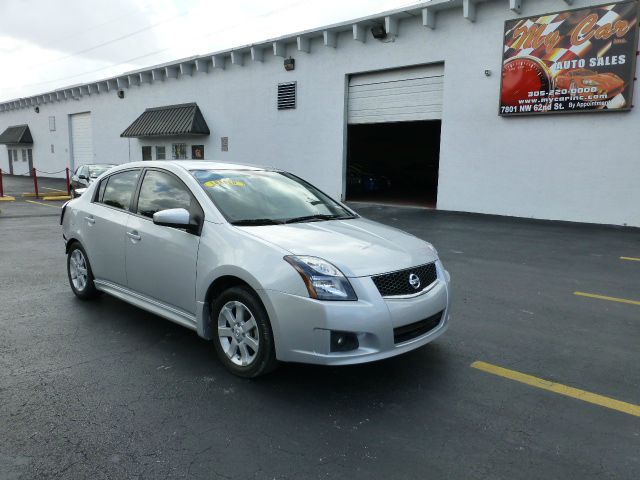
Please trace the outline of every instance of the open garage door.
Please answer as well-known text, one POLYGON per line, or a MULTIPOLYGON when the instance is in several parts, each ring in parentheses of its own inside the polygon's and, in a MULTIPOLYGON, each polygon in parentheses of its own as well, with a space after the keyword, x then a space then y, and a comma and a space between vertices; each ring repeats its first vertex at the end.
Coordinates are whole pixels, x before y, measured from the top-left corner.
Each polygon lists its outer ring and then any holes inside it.
POLYGON ((350 77, 349 85, 348 118, 348 124, 363 124, 442 119, 442 100, 444 69, 442 64, 424 66, 354 75, 350 77))
POLYGON ((438 64, 354 75, 349 79, 348 96, 348 134, 346 200, 427 206, 435 208, 437 199, 444 65, 438 64))
POLYGON ((72 170, 81 165, 94 163, 93 138, 91 116, 90 112, 70 115, 70 130, 72 153, 72 170))

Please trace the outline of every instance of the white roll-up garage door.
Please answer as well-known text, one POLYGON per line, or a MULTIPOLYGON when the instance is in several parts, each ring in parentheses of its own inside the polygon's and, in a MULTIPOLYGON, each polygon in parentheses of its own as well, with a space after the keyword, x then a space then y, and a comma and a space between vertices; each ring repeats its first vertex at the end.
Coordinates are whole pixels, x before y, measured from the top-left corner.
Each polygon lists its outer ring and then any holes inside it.
POLYGON ((71 136, 71 142, 73 162, 72 168, 74 169, 81 165, 94 163, 93 140, 91 117, 90 111, 85 113, 74 114, 70 116, 71 136))
POLYGON ((409 121, 431 120, 442 119, 442 105, 444 70, 444 64, 431 65, 353 75, 350 77, 348 91, 348 124, 379 123, 409 121))

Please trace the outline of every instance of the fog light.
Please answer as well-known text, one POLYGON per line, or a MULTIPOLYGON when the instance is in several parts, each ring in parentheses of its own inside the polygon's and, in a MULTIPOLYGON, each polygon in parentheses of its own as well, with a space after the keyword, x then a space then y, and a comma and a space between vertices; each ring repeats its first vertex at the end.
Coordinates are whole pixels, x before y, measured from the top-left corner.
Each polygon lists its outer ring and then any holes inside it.
POLYGON ((330 352, 344 352, 354 350, 359 347, 359 343, 357 335, 354 333, 349 332, 331 331, 331 341, 330 352))

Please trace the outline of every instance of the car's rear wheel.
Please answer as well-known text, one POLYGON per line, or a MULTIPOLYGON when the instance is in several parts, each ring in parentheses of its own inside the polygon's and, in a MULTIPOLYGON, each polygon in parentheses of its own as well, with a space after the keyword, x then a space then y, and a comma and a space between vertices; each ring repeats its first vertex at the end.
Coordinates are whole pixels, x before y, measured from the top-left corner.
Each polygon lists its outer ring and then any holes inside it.
POLYGON ((254 292, 244 286, 236 286, 226 290, 214 300, 211 306, 211 318, 216 330, 214 341, 215 348, 218 356, 227 369, 238 376, 251 378, 266 374, 277 366, 273 336, 267 314, 262 304, 254 292))
POLYGON ((95 287, 93 274, 86 253, 80 244, 76 242, 70 246, 67 257, 67 270, 69 282, 72 290, 75 295, 82 300, 86 300, 94 298, 99 294, 95 287))

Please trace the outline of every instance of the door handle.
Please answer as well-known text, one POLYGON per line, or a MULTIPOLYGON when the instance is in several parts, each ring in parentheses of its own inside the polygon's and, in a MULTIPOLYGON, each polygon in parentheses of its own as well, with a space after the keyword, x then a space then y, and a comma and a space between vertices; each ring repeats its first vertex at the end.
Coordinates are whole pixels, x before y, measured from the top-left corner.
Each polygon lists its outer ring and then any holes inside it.
POLYGON ((141 240, 141 236, 139 235, 134 231, 135 232, 127 232, 127 236, 129 236, 132 240, 136 241, 140 241, 141 240))
POLYGON ((95 224, 95 219, 91 216, 86 216, 85 219, 88 223, 92 225, 95 224))

